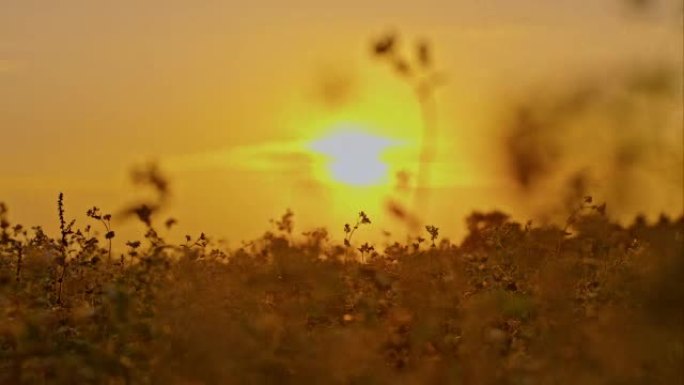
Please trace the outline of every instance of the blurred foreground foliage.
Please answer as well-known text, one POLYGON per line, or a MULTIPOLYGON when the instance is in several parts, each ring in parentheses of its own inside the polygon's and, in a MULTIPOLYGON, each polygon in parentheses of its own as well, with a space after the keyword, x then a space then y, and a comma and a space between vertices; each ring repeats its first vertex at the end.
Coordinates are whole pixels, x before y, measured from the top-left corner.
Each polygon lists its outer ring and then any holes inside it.
POLYGON ((345 236, 345 244, 336 245, 322 228, 293 237, 293 214, 289 212, 264 236, 235 250, 226 250, 203 234, 180 245, 168 243, 157 234, 148 215, 139 215, 149 229, 141 241, 127 241, 126 254, 112 257, 110 217, 95 208, 88 213, 94 224, 80 229, 66 219, 60 198, 61 237, 51 238, 38 227, 29 229, 9 223, 6 206, 0 206, 0 384, 520 384, 674 384, 683 382, 684 342, 684 218, 649 223, 639 218, 628 228, 608 221, 604 206, 591 206, 589 198, 569 219, 565 228, 516 223, 500 212, 474 213, 467 220, 469 235, 458 245, 440 237, 434 225, 416 242, 371 245, 345 236))

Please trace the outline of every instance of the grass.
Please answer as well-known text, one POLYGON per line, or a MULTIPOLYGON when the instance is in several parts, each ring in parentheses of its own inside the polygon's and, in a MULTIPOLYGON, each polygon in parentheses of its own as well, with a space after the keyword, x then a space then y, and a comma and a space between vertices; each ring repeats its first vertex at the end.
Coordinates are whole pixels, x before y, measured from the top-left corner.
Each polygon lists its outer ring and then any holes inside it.
POLYGON ((88 225, 77 229, 60 194, 58 205, 60 235, 53 239, 38 227, 29 229, 9 222, 7 206, 0 204, 0 384, 675 384, 684 381, 681 366, 684 359, 684 218, 647 223, 639 218, 627 228, 611 222, 605 215, 605 207, 585 199, 563 227, 522 225, 500 212, 474 213, 466 219, 469 233, 459 245, 440 238, 437 226, 426 226, 425 236, 408 243, 370 244, 356 228, 373 225, 367 215, 361 212, 355 225, 344 225, 344 244, 335 244, 323 228, 296 235, 293 213, 288 212, 263 236, 235 250, 225 250, 204 233, 181 244, 169 244, 155 232, 154 211, 130 209, 149 229, 141 240, 128 241, 124 254, 112 258, 110 216, 93 207, 87 215, 104 233, 88 225))

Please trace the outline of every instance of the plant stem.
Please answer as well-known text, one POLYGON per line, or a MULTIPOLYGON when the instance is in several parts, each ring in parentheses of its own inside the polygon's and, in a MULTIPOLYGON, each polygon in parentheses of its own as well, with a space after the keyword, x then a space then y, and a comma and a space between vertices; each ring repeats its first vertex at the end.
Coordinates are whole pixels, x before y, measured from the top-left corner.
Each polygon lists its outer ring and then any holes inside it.
POLYGON ((437 128, 437 113, 436 102, 431 89, 427 89, 422 92, 419 92, 417 97, 419 102, 422 117, 423 125, 421 140, 416 187, 413 198, 413 204, 415 212, 422 212, 426 209, 426 205, 429 198, 430 172, 431 163, 434 159, 437 128))
POLYGON ((23 256, 23 247, 19 246, 18 249, 17 265, 16 272, 16 282, 20 282, 21 278, 21 272, 23 256))

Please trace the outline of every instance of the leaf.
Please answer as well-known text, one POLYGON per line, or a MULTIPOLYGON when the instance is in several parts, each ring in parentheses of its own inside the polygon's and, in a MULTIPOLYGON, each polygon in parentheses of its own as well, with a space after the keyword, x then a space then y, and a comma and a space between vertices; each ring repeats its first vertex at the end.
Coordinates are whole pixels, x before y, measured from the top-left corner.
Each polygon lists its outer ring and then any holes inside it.
POLYGON ((419 41, 416 47, 416 54, 418 61, 422 66, 426 68, 430 67, 431 63, 431 54, 429 44, 425 41, 419 41))
POLYGON ((604 203, 596 207, 596 211, 601 215, 605 215, 606 211, 606 203, 604 203))
POLYGON ((401 59, 396 59, 394 62, 395 69, 400 75, 405 76, 409 76, 411 73, 411 69, 409 65, 405 60, 401 59))
POLYGON ((373 46, 373 54, 380 56, 385 55, 391 53, 394 49, 396 45, 396 36, 393 34, 387 34, 387 35, 376 41, 373 46))

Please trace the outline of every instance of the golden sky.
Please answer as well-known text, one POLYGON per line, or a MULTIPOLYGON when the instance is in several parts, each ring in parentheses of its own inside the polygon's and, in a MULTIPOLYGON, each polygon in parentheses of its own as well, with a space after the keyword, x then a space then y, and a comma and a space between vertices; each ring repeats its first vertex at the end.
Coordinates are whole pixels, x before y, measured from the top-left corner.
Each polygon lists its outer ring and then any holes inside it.
POLYGON ((580 166, 598 170, 591 190, 608 199, 618 183, 650 184, 654 187, 623 199, 612 214, 622 218, 640 212, 682 213, 681 82, 682 39, 681 3, 676 0, 660 1, 638 12, 625 1, 611 0, 372 1, 263 0, 239 3, 230 1, 68 1, 0 0, 0 201, 8 202, 13 220, 55 228, 57 192, 65 192, 68 210, 83 224, 85 210, 94 204, 114 213, 136 196, 127 178, 131 166, 155 159, 172 180, 172 200, 166 215, 179 218, 179 233, 204 231, 236 241, 258 235, 269 228, 268 220, 293 208, 299 230, 323 225, 335 230, 363 209, 379 221, 373 231, 391 227, 383 204, 392 193, 394 172, 415 166, 421 132, 421 112, 412 89, 389 68, 370 56, 370 42, 390 30, 399 32, 406 50, 418 39, 428 39, 434 49, 436 66, 448 79, 436 94, 439 121, 429 207, 424 208, 423 220, 443 228, 446 234, 460 234, 464 215, 473 210, 503 209, 523 219, 537 215, 540 208, 532 203, 553 198, 555 178, 547 178, 542 191, 518 192, 499 144, 506 131, 505 112, 522 101, 553 98, 583 82, 600 86, 601 102, 575 121, 560 141, 570 147, 555 176, 562 179, 580 166), (609 135, 604 127, 624 124, 602 112, 628 99, 629 111, 642 108, 629 120, 631 144, 653 143, 626 173, 601 166, 626 128, 609 135), (649 103, 658 97, 625 96, 620 85, 634 73, 654 67, 674 70, 674 92, 656 102, 660 120, 650 121, 649 103), (368 175, 342 176, 355 162, 337 154, 353 142, 367 146, 354 153, 368 175), (359 186, 348 182, 374 178, 373 171, 380 174, 377 184, 359 186))

